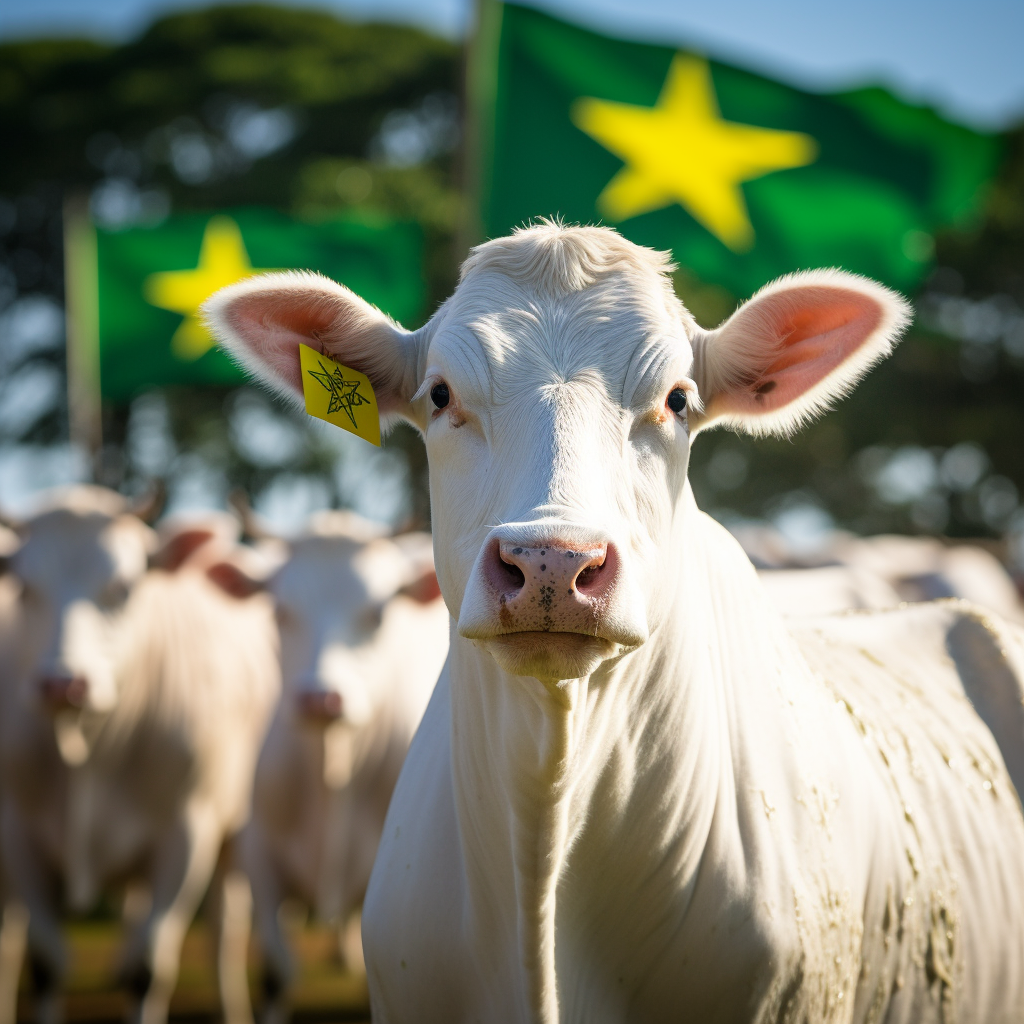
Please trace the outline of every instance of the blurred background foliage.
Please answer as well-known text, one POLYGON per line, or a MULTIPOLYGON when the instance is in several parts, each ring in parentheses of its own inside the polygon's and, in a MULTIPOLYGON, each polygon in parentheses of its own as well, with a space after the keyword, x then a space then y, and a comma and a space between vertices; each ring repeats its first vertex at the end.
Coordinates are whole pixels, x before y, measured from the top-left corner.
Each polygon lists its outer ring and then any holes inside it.
MULTIPOLYGON (((402 26, 347 23, 329 14, 254 5, 205 9, 166 17, 128 45, 46 40, 0 45, 0 129, 6 142, 0 184, 0 497, 86 471, 67 442, 63 340, 62 204, 68 195, 87 193, 95 221, 110 228, 157 222, 173 211, 260 204, 313 220, 348 212, 416 220, 425 234, 426 319, 455 285, 464 197, 459 181, 463 55, 459 45, 402 26)), ((696 442, 691 473, 699 503, 724 520, 771 519, 795 544, 808 543, 833 524, 864 533, 886 531, 996 537, 1024 533, 1024 391, 1024 128, 1006 133, 1004 165, 977 226, 937 238, 937 267, 916 299, 917 318, 908 339, 836 411, 788 441, 753 440, 716 430, 696 442)), ((153 474, 167 478, 174 503, 220 501, 232 487, 245 487, 263 513, 285 526, 317 506, 344 504, 395 522, 428 516, 423 448, 411 430, 397 430, 379 456, 341 432, 321 430, 262 391, 168 390, 140 395, 128 409, 105 409, 103 481, 132 492, 153 474)), ((676 290, 704 326, 716 326, 740 299, 679 271, 676 290)))
MULTIPOLYGON (((461 49, 453 43, 398 25, 348 24, 326 13, 253 5, 213 8, 166 17, 128 45, 107 46, 79 41, 30 41, 0 46, 0 117, 7 155, 0 165, 0 346, 0 490, 16 491, 81 471, 68 447, 64 396, 62 207, 66 196, 87 193, 96 223, 112 229, 161 221, 169 212, 254 204, 317 220, 350 210, 419 222, 425 237, 426 317, 454 286, 461 201, 455 174, 460 123, 461 49)), ((394 518, 426 516, 425 463, 420 442, 411 430, 398 430, 388 444, 396 458, 358 467, 360 451, 335 431, 319 430, 261 391, 188 388, 141 395, 128 409, 104 409, 104 449, 100 473, 107 484, 137 491, 151 474, 165 476, 176 504, 221 500, 232 486, 257 494, 270 518, 290 522, 318 505, 363 502, 365 511, 394 518), (366 487, 370 475, 381 477, 381 488, 366 487)))

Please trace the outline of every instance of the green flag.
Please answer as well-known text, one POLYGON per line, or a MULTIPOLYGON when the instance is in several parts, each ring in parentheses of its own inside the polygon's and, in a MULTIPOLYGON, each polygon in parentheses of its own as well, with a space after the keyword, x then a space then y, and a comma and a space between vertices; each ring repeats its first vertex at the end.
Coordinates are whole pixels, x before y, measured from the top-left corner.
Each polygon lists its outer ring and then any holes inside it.
POLYGON ((486 237, 498 236, 535 217, 558 215, 571 222, 611 224, 636 243, 672 251, 682 267, 744 296, 783 272, 837 265, 910 291, 930 267, 935 229, 965 223, 977 212, 999 157, 998 139, 948 122, 929 109, 907 105, 880 88, 869 88, 826 95, 805 92, 690 51, 613 39, 573 26, 527 7, 494 4, 487 10, 478 65, 476 97, 481 109, 480 147, 481 226, 486 237))
POLYGON ((341 281, 397 319, 407 322, 420 315, 424 299, 420 230, 413 224, 373 224, 352 220, 305 224, 266 209, 241 209, 215 213, 175 215, 156 227, 113 231, 95 228, 94 245, 80 245, 77 263, 69 256, 69 276, 80 282, 92 282, 99 302, 77 305, 93 315, 102 397, 121 404, 148 387, 176 384, 241 384, 244 376, 218 348, 197 315, 202 301, 219 288, 264 270, 311 269, 341 281))

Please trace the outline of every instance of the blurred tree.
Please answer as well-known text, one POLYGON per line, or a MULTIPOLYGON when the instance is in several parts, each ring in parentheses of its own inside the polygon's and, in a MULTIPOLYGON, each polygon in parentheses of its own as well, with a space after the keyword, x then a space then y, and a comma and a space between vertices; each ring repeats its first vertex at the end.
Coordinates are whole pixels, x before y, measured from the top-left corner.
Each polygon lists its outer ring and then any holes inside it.
MULTIPOLYGON (((696 442, 691 474, 699 501, 724 519, 769 518, 791 532, 805 534, 832 521, 861 533, 884 531, 942 533, 958 536, 997 536, 1024 532, 1020 502, 1024 491, 1024 128, 1006 134, 1004 164, 988 198, 985 216, 971 231, 947 232, 937 239, 937 268, 916 300, 915 324, 892 358, 873 370, 855 392, 825 417, 790 440, 755 440, 715 431, 696 442)), ((735 307, 735 298, 679 273, 676 286, 704 326, 714 326, 735 307)))
MULTIPOLYGON (((116 47, 78 41, 33 41, 0 46, 0 119, 7 153, 0 167, 0 301, 7 309, 1 356, 6 377, 0 393, 0 434, 10 442, 53 443, 66 431, 62 401, 63 339, 59 324, 63 286, 61 208, 66 195, 87 191, 96 222, 112 228, 161 220, 169 211, 255 204, 277 207, 299 216, 322 218, 350 208, 420 222, 426 239, 427 316, 453 287, 456 256, 453 250, 460 200, 455 181, 461 67, 459 47, 408 27, 346 23, 324 13, 257 5, 211 8, 164 18, 133 43, 116 47)), ((106 409, 103 475, 114 485, 138 486, 146 472, 223 478, 218 490, 241 485, 259 494, 283 468, 245 444, 232 424, 244 407, 250 428, 257 419, 301 435, 288 464, 290 473, 313 482, 311 500, 346 500, 338 477, 339 445, 266 396, 171 389, 135 409, 106 409), (134 445, 127 433, 134 422, 142 432, 134 445)), ((409 431, 397 431, 390 442, 419 484, 426 469, 421 447, 409 431)), ((425 497, 411 511, 425 515, 425 497)))
MULTIPOLYGON (((0 120, 6 144, 0 186, 0 483, 4 451, 16 443, 53 447, 66 433, 63 401, 61 203, 69 191, 88 191, 96 220, 109 226, 156 221, 173 210, 264 203, 310 219, 353 208, 418 221, 425 231, 428 301, 424 319, 454 286, 461 198, 456 174, 461 58, 458 46, 403 27, 348 24, 326 14, 265 6, 229 6, 168 17, 129 45, 113 47, 73 40, 0 45, 0 120)), ((1024 129, 1006 135, 1006 161, 978 226, 937 238, 937 269, 917 300, 918 320, 900 349, 831 414, 789 441, 756 441, 717 430, 696 442, 691 473, 700 502, 723 518, 767 518, 804 537, 832 522, 861 531, 887 530, 975 535, 1020 531, 1024 464, 1024 129)), ((141 395, 129 410, 108 410, 106 474, 131 489, 148 473, 164 472, 181 493, 245 486, 269 509, 357 501, 371 491, 396 515, 427 513, 423 448, 411 431, 397 431, 378 462, 333 432, 319 431, 263 393, 245 389, 232 393, 186 390, 141 395)), ((676 288, 704 326, 715 326, 734 308, 738 297, 679 272, 676 288)))

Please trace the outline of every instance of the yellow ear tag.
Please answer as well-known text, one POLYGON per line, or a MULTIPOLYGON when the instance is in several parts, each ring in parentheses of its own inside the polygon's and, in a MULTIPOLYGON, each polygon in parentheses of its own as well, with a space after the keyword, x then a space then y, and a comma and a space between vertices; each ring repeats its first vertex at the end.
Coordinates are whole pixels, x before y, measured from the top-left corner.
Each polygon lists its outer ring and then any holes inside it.
POLYGON ((306 413, 356 434, 375 445, 380 446, 380 423, 378 406, 373 389, 367 377, 358 371, 345 366, 321 354, 311 347, 299 344, 301 374, 306 413))

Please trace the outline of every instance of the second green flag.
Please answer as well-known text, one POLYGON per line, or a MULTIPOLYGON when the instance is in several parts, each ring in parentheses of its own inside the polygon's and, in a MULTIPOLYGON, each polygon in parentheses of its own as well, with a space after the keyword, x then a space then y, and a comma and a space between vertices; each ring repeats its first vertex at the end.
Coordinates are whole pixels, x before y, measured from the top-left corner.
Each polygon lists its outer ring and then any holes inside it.
POLYGON ((875 277, 906 291, 915 287, 931 264, 934 230, 966 222, 977 212, 998 159, 998 139, 945 121, 929 109, 910 106, 877 87, 826 95, 805 92, 693 52, 609 38, 560 21, 528 7, 492 5, 489 38, 498 52, 481 54, 478 100, 482 108, 481 214, 483 233, 493 238, 535 217, 557 215, 573 222, 610 224, 637 243, 673 251, 679 263, 699 276, 745 296, 780 273, 809 267, 838 266, 875 277))

